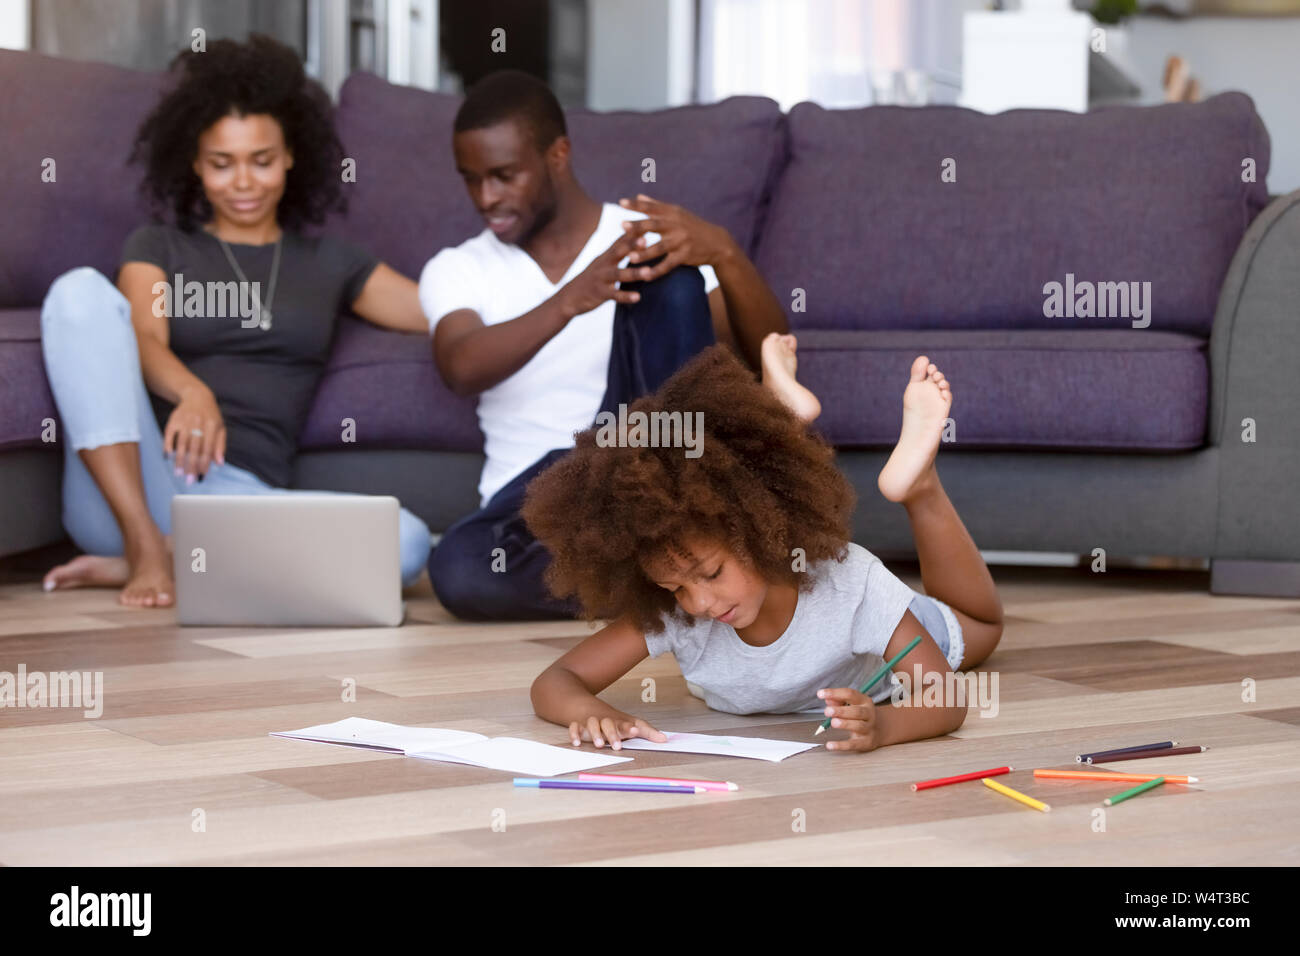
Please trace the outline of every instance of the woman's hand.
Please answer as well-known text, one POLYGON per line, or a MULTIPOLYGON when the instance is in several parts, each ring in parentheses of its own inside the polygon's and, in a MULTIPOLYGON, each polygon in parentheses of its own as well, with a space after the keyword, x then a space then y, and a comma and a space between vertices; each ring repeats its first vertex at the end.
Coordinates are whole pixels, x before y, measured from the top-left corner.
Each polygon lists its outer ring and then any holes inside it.
POLYGON ((177 475, 185 473, 189 485, 206 473, 211 462, 223 464, 226 447, 226 429, 217 403, 210 389, 198 382, 182 393, 166 424, 163 437, 164 454, 173 458, 177 475))
POLYGON ((827 749, 837 751, 870 751, 882 745, 874 700, 852 688, 831 688, 818 691, 818 695, 828 703, 824 714, 832 718, 830 728, 850 731, 850 739, 827 742, 827 749))
POLYGON ((637 737, 642 737, 660 743, 668 741, 667 735, 659 731, 643 719, 619 712, 616 716, 589 715, 585 720, 572 721, 569 726, 569 734, 574 746, 578 746, 583 740, 593 742, 597 748, 601 748, 607 740, 613 750, 620 750, 622 740, 637 737))

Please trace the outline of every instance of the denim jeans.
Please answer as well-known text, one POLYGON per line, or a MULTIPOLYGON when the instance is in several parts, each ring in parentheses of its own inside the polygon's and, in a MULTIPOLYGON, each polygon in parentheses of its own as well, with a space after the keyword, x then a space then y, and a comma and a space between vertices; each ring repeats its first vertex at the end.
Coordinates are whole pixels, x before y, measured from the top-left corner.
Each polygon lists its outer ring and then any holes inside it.
MULTIPOLYGON (((92 268, 77 268, 55 279, 44 301, 41 314, 42 348, 46 371, 61 419, 65 464, 63 483, 63 523, 72 540, 86 553, 121 556, 124 544, 116 519, 77 451, 130 441, 139 445, 141 475, 150 515, 163 534, 170 534, 170 500, 176 494, 288 494, 309 493, 274 487, 247 471, 231 464, 211 464, 203 481, 188 486, 164 456, 161 432, 153 413, 140 369, 138 348, 127 300, 109 280, 92 268)), ((412 584, 426 564, 431 538, 424 521, 402 508, 399 518, 400 559, 403 584, 412 584)))
MULTIPOLYGON (((542 577, 550 561, 549 553, 531 534, 520 514, 527 483, 571 449, 554 449, 502 487, 485 506, 449 527, 428 561, 431 581, 441 603, 455 616, 469 620, 531 620, 577 617, 581 610, 575 601, 555 599, 549 592, 542 577), (502 548, 505 571, 492 571, 493 552, 502 548)), ((628 403, 655 390, 692 357, 716 341, 702 275, 695 267, 678 267, 653 281, 624 283, 621 287, 642 293, 636 304, 616 304, 606 391, 599 411, 617 412, 619 403, 628 403)))

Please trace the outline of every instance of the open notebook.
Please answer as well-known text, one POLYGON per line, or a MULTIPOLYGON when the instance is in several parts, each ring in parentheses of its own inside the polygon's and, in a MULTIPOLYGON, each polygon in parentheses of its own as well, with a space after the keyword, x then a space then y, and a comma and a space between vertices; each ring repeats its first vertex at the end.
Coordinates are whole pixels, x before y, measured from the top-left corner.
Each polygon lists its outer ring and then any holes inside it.
POLYGON ((630 761, 630 757, 603 756, 588 751, 547 745, 520 738, 502 737, 491 738, 472 732, 441 728, 403 726, 362 718, 352 717, 335 722, 287 732, 274 732, 270 735, 358 747, 424 759, 460 763, 524 775, 539 777, 582 771, 630 761))

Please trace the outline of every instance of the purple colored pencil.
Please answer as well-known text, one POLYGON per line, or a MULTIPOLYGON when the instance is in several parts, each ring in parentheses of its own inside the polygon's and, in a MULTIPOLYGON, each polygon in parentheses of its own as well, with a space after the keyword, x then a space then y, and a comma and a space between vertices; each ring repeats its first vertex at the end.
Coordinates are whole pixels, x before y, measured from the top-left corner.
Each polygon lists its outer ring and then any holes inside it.
POLYGON ((1130 747, 1109 749, 1097 752, 1081 754, 1076 756, 1076 762, 1087 763, 1117 754, 1135 752, 1165 748, 1178 747, 1178 741, 1166 741, 1130 747))
POLYGON ((554 780, 530 778, 514 778, 514 786, 548 789, 594 790, 633 792, 671 793, 692 795, 707 792, 706 788, 669 785, 631 784, 567 780, 554 780))

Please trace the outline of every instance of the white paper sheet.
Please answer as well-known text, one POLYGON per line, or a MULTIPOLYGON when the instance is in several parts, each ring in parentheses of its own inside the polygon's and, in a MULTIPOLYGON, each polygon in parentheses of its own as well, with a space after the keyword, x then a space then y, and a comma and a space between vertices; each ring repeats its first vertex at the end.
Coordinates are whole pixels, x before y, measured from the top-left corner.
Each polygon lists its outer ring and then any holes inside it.
POLYGON ((660 743, 641 738, 624 739, 620 745, 625 749, 635 749, 668 752, 681 752, 751 758, 778 762, 795 754, 821 746, 817 743, 803 743, 763 738, 687 733, 674 733, 663 731, 669 738, 667 742, 660 743))
POLYGON ((374 749, 428 760, 453 762, 539 777, 582 771, 630 761, 634 758, 602 755, 569 747, 558 747, 513 737, 489 738, 481 734, 444 728, 411 727, 354 717, 288 732, 271 732, 276 736, 374 749))

